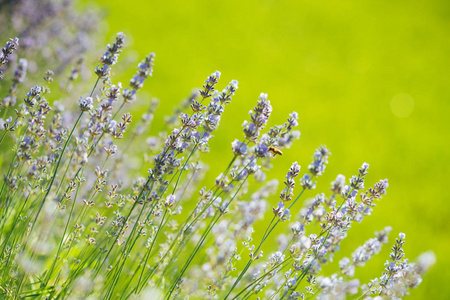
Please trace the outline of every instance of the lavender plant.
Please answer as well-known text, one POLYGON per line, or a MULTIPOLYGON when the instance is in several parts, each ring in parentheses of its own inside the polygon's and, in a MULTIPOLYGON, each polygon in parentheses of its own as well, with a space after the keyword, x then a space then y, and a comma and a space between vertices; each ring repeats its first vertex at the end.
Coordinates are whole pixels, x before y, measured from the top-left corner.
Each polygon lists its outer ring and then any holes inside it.
POLYGON ((28 50, 23 52, 20 38, 7 39, 0 55, 0 67, 5 66, 14 52, 19 57, 14 70, 6 68, 2 84, 1 129, 2 181, 0 191, 0 292, 2 298, 179 299, 289 299, 400 298, 421 283, 421 277, 435 261, 432 251, 421 255, 415 264, 404 258, 405 234, 399 233, 383 273, 369 282, 361 283, 355 276, 355 271, 380 252, 392 229, 388 226, 339 262, 336 273, 324 274, 321 268, 332 261, 350 227, 368 217, 389 186, 387 179, 378 181, 373 187, 364 187, 369 166, 366 162, 348 181, 343 175, 337 175, 328 192, 315 194, 316 182, 325 171, 331 152, 323 145, 317 149, 305 173, 296 161, 289 168, 278 196, 281 200, 267 213, 268 203, 274 203, 279 181, 267 179, 266 173, 272 166, 271 162, 289 148, 300 135, 297 129, 299 115, 294 111, 287 117, 285 123, 266 129, 272 108, 268 95, 261 93, 247 120, 243 121, 243 135, 231 142, 230 159, 220 174, 211 174, 202 159, 228 105, 232 104, 239 82, 233 80, 219 89, 221 73, 217 71, 208 76, 201 89, 193 93, 168 117, 163 131, 152 136, 149 130, 158 101, 153 98, 147 111, 135 125, 133 115, 126 111, 139 96, 139 90, 151 79, 156 57, 152 52, 138 64, 136 72, 125 89, 114 78, 114 71, 126 43, 125 35, 120 32, 99 59, 97 67, 91 66, 93 77, 87 86, 79 82, 78 95, 73 91, 83 58, 74 59, 71 68, 63 61, 55 65, 57 71, 41 70, 42 80, 27 80, 28 50), (130 154, 149 167, 147 176, 124 162, 130 154), (254 225, 265 217, 265 229, 254 225), (263 233, 261 238, 253 239, 255 229, 263 233), (280 240, 275 251, 268 243, 280 240))

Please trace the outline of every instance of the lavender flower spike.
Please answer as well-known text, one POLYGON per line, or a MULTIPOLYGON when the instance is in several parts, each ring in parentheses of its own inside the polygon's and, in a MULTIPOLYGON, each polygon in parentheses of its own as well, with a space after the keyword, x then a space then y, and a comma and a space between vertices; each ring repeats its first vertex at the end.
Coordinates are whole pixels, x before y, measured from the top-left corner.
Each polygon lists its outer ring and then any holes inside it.
POLYGON ((143 87, 144 83, 148 76, 152 76, 154 63, 155 53, 150 53, 143 61, 139 63, 137 72, 130 81, 130 86, 123 91, 122 95, 125 103, 131 102, 131 101, 135 100, 136 96, 136 92, 143 87))
POLYGON ((125 36, 123 33, 119 32, 116 37, 116 41, 112 45, 108 44, 107 47, 107 51, 101 56, 100 61, 101 63, 95 68, 95 72, 99 78, 107 78, 110 74, 110 70, 112 65, 116 64, 120 53, 121 53, 125 42, 125 36))
POLYGON ((237 156, 246 156, 247 154, 247 149, 248 149, 247 145, 243 142, 241 142, 237 139, 234 139, 236 140, 232 142, 232 147, 233 153, 237 156))
MULTIPOLYGON (((8 58, 17 48, 19 44, 19 38, 15 37, 17 38, 11 39, 6 43, 5 47, 2 48, 0 54, 0 67, 8 63, 8 58)), ((0 79, 2 79, 2 74, 0 70, 0 79)))
POLYGON ((249 112, 251 120, 250 122, 246 121, 243 124, 245 137, 250 141, 255 142, 258 138, 260 134, 260 130, 264 128, 269 118, 272 111, 272 107, 269 100, 267 100, 267 94, 263 93, 262 92, 257 103, 253 110, 249 112))

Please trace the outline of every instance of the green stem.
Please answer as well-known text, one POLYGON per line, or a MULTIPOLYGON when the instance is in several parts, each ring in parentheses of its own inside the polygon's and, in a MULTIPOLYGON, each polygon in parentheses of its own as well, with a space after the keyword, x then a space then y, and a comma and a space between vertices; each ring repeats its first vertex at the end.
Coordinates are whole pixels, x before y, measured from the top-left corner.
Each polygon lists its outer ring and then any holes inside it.
MULTIPOLYGON (((169 299, 173 292, 179 280, 187 269, 189 265, 195 256, 201 246, 214 225, 215 225, 222 215, 222 214, 218 212, 217 214, 217 218, 216 220, 212 219, 213 220, 209 223, 213 225, 209 225, 202 236, 204 237, 198 242, 196 249, 193 252, 183 268, 182 272, 178 275, 171 288, 168 294, 167 299, 169 299)), ((224 210, 228 207, 235 198, 246 181, 248 179, 249 175, 247 175, 236 192, 230 200, 224 210)))

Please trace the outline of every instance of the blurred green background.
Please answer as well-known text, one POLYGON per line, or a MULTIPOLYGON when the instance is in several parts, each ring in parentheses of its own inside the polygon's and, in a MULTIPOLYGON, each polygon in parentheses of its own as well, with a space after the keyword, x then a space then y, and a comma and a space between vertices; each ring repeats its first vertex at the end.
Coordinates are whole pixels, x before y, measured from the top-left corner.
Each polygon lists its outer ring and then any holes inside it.
MULTIPOLYGON (((449 133, 450 1, 267 1, 139 1, 99 0, 99 4, 107 16, 108 26, 105 41, 111 40, 116 32, 123 31, 129 36, 128 53, 132 53, 128 72, 116 77, 125 83, 135 70, 135 63, 149 52, 156 52, 155 72, 143 90, 162 101, 154 123, 154 132, 161 127, 163 115, 168 113, 212 72, 219 69, 222 73, 220 88, 233 78, 239 80, 239 88, 231 105, 227 108, 220 127, 211 143, 211 153, 204 156, 211 166, 210 178, 215 178, 231 158, 230 144, 233 139, 242 137, 241 125, 261 92, 268 93, 274 109, 270 125, 283 123, 289 112, 296 110, 300 116, 301 139, 275 161, 275 168, 267 175, 281 180, 292 162, 297 161, 306 169, 315 148, 324 143, 333 153, 324 176, 319 180, 318 191, 327 191, 330 182, 340 173, 349 178, 364 161, 371 164, 366 187, 380 179, 389 178, 388 193, 375 210, 373 215, 351 229, 337 259, 348 254, 379 230, 388 225, 393 227, 390 243, 399 232, 406 232, 407 240, 405 247, 406 256, 412 259, 422 252, 431 249, 437 254, 437 264, 426 276, 422 285, 411 293, 411 299, 442 299, 450 297, 450 266, 449 201, 446 187, 449 180, 449 133)), ((381 274, 391 246, 386 246, 379 255, 357 274, 365 282, 381 274)), ((277 202, 277 197, 272 197, 270 206, 277 202)))

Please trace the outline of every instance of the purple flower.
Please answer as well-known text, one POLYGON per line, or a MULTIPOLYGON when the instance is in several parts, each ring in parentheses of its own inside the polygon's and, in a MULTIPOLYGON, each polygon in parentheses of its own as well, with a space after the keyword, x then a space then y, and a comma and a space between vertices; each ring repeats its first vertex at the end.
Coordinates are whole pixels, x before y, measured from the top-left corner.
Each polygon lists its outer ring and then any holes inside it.
POLYGON ((306 174, 301 178, 300 183, 300 184, 303 188, 308 189, 315 189, 316 185, 316 182, 313 182, 311 176, 308 174, 306 174))
POLYGON ((359 168, 359 172, 360 176, 364 176, 368 174, 368 171, 367 171, 369 167, 369 164, 367 163, 363 163, 360 169, 359 168))
POLYGON ((92 109, 93 107, 93 101, 92 97, 87 97, 84 99, 80 98, 79 102, 79 106, 82 111, 88 111, 92 109))
POLYGON ((340 174, 336 177, 335 181, 331 182, 331 188, 330 188, 332 192, 338 195, 341 194, 342 191, 345 185, 345 176, 340 174))
MULTIPOLYGON (((0 66, 4 65, 8 63, 8 58, 17 48, 19 44, 19 40, 16 36, 16 38, 12 39, 6 43, 5 47, 2 48, 0 54, 0 66)), ((0 79, 2 78, 1 74, 1 70, 0 73, 0 79)))
POLYGON ((288 173, 287 174, 286 178, 292 178, 297 177, 300 171, 301 167, 297 162, 294 162, 291 166, 288 173))
POLYGON ((332 154, 329 151, 325 146, 322 146, 317 149, 316 150, 313 157, 313 161, 308 167, 309 170, 313 176, 318 176, 322 175, 325 169, 328 162, 328 156, 332 154))
POLYGON ((175 203, 176 199, 176 196, 172 194, 171 194, 166 197, 166 202, 165 200, 164 205, 167 209, 168 208, 172 207, 175 203))
POLYGON ((254 151, 257 158, 258 157, 266 157, 268 152, 268 147, 266 145, 262 144, 257 144, 254 151))
POLYGON ((205 84, 203 86, 203 90, 200 90, 199 92, 203 99, 207 98, 212 96, 213 93, 215 88, 213 87, 218 83, 218 79, 220 79, 221 73, 218 71, 217 71, 213 73, 205 80, 205 84))
POLYGON ((232 143, 232 149, 233 153, 237 156, 246 156, 247 154, 247 145, 243 142, 241 142, 237 139, 235 139, 232 143))

